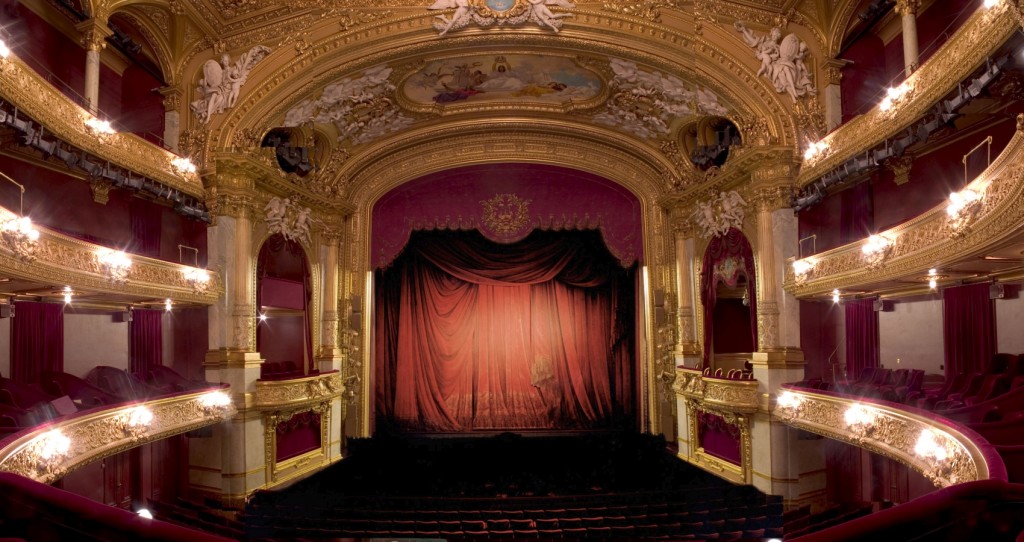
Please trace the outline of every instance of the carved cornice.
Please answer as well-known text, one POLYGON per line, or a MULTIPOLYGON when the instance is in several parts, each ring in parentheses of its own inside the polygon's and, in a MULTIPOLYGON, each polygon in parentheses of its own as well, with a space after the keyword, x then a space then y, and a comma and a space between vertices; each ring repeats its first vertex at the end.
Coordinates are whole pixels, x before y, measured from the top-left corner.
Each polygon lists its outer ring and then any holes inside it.
POLYGON ((965 432, 966 428, 948 424, 942 419, 927 414, 898 409, 879 403, 860 402, 851 398, 815 393, 786 387, 773 408, 772 415, 788 425, 858 446, 906 465, 928 478, 938 487, 986 479, 995 474, 1005 476, 1005 467, 1001 464, 990 464, 988 458, 998 462, 998 456, 993 449, 987 455, 965 432), (922 433, 931 432, 933 441, 947 457, 942 461, 916 452, 922 433), (852 407, 862 410, 861 418, 871 421, 849 424, 847 413, 852 407))
POLYGON ((927 113, 938 101, 951 92, 1021 27, 1018 20, 1011 12, 1010 1, 1004 1, 989 9, 977 9, 966 23, 924 64, 907 78, 907 83, 915 89, 915 93, 885 113, 877 106, 866 113, 844 124, 824 138, 833 151, 830 155, 803 169, 798 176, 797 185, 802 189, 851 157, 869 150, 880 144, 886 139, 900 133, 927 113))
MULTIPOLYGON (((767 171, 760 174, 766 179, 778 179, 777 175, 770 174, 771 171, 783 172, 783 165, 792 159, 792 149, 785 147, 743 147, 737 149, 723 168, 715 175, 706 177, 701 183, 690 186, 681 191, 660 197, 657 203, 668 210, 676 208, 689 209, 700 199, 704 199, 714 193, 732 189, 746 183, 756 171, 767 171), (773 166, 765 170, 765 163, 772 164, 779 164, 778 168, 773 166)), ((791 175, 788 181, 778 181, 783 184, 789 184, 793 181, 791 175)))
POLYGON ((133 134, 116 133, 103 138, 98 138, 86 128, 85 121, 92 115, 58 91, 48 82, 12 53, 8 58, 0 60, 0 97, 34 120, 45 125, 48 132, 59 134, 61 139, 74 146, 118 166, 131 170, 191 196, 201 198, 203 194, 203 188, 198 177, 193 174, 177 174, 171 164, 177 155, 162 149, 133 134))
POLYGON ((864 240, 849 244, 813 256, 816 264, 797 282, 792 266, 786 266, 785 289, 798 298, 826 294, 837 288, 843 290, 923 272, 939 262, 950 262, 986 254, 1024 227, 1024 207, 1019 203, 1024 197, 1024 150, 1024 132, 1018 131, 999 157, 968 188, 979 190, 984 187, 984 199, 969 224, 959 229, 953 228, 944 203, 909 221, 878 234, 893 241, 885 260, 870 270, 862 250, 864 240))
POLYGON ((333 372, 309 377, 275 381, 257 381, 254 404, 257 409, 264 410, 279 410, 283 408, 294 409, 327 401, 341 396, 344 390, 341 374, 337 372, 333 372))
MULTIPOLYGON (((209 272, 210 280, 201 290, 187 280, 185 272, 195 268, 131 254, 132 264, 125 281, 121 282, 112 280, 97 259, 97 252, 106 248, 79 240, 38 226, 40 236, 32 259, 27 259, 6 243, 0 242, 0 272, 5 276, 53 284, 63 284, 98 292, 162 299, 170 298, 172 302, 210 304, 216 303, 223 291, 223 281, 217 272, 209 272)), ((15 218, 15 214, 0 207, 0 223, 15 218)))
POLYGON ((144 444, 218 423, 231 417, 237 412, 231 403, 216 403, 208 400, 209 394, 225 394, 227 385, 217 388, 197 391, 140 403, 122 405, 56 420, 39 428, 27 430, 15 438, 4 441, 6 445, 0 448, 0 471, 15 473, 43 483, 52 483, 72 471, 89 463, 144 444), (58 431, 70 441, 66 453, 45 457, 50 454, 44 450, 46 441, 52 437, 54 431, 58 431), (145 407, 152 416, 148 424, 131 423, 138 407, 145 407))
POLYGON ((902 16, 905 15, 917 15, 920 5, 920 0, 897 0, 895 8, 896 13, 902 16))
POLYGON ((107 25, 106 21, 94 18, 83 21, 75 26, 81 35, 80 43, 82 47, 89 51, 100 51, 106 47, 106 38, 114 34, 107 25))

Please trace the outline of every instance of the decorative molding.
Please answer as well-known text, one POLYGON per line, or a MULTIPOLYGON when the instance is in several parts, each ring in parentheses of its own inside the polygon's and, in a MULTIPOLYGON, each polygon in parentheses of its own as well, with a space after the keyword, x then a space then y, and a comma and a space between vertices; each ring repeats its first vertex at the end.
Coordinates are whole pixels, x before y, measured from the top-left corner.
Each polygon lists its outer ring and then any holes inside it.
POLYGON ((113 407, 55 420, 41 427, 26 430, 0 450, 0 471, 15 473, 46 484, 52 483, 72 471, 89 463, 144 444, 221 422, 233 416, 237 411, 226 395, 227 385, 218 388, 186 393, 144 402, 113 407), (139 416, 139 407, 144 407, 151 416, 139 416), (220 394, 215 400, 211 400, 212 394, 220 394))
POLYGON ((744 219, 746 203, 737 191, 719 193, 708 200, 697 203, 697 207, 691 216, 691 220, 700 227, 702 237, 709 238, 725 235, 731 228, 742 229, 744 219))
POLYGON ((876 107, 844 124, 825 137, 834 150, 830 156, 802 169, 797 180, 798 188, 804 188, 851 157, 869 150, 906 129, 925 115, 938 101, 951 92, 1000 47, 1021 27, 1017 18, 1011 14, 1011 1, 1002 1, 992 8, 975 10, 968 20, 930 59, 905 80, 916 89, 913 96, 906 97, 898 107, 893 107, 887 112, 876 107))
POLYGON ((331 399, 282 410, 267 411, 263 412, 264 440, 264 456, 267 473, 267 483, 269 487, 286 482, 312 470, 326 465, 330 456, 331 399), (277 463, 277 428, 280 423, 288 421, 294 416, 304 412, 314 412, 320 416, 320 428, 321 446, 317 449, 277 463))
POLYGON ((910 181, 910 175, 914 159, 914 156, 908 154, 897 158, 892 158, 886 161, 884 166, 894 173, 894 181, 896 185, 901 186, 910 181))
POLYGON ((645 0, 640 2, 624 2, 620 1, 606 2, 602 4, 601 10, 640 18, 655 23, 661 23, 661 8, 666 8, 681 9, 681 0, 645 0))
POLYGON ((436 0, 427 10, 447 10, 454 9, 450 16, 438 14, 432 26, 444 37, 448 32, 462 29, 474 22, 481 27, 500 26, 504 25, 517 26, 528 22, 532 22, 543 28, 559 32, 563 23, 561 19, 574 16, 570 13, 553 13, 549 7, 576 8, 575 2, 568 0, 436 0))
POLYGON ((337 372, 332 372, 308 377, 283 380, 260 380, 256 381, 254 404, 256 408, 262 410, 279 409, 283 407, 296 408, 303 406, 309 406, 319 402, 327 401, 340 396, 345 392, 341 374, 337 372))
MULTIPOLYGON (((927 413, 918 413, 891 407, 882 403, 867 402, 839 396, 816 393, 786 387, 773 403, 772 415, 791 426, 855 445, 899 462, 922 474, 939 487, 989 478, 991 470, 1003 471, 1003 465, 990 466, 983 451, 957 426, 949 425, 927 413), (921 456, 922 440, 928 440, 945 455, 945 461, 926 454, 921 456)), ((988 457, 997 457, 993 449, 988 457)))
POLYGON ((93 116, 62 94, 51 84, 12 52, 6 59, 0 60, 0 97, 35 121, 45 126, 48 132, 59 134, 61 139, 69 144, 115 165, 148 177, 160 183, 194 197, 202 198, 203 188, 197 176, 182 176, 173 171, 170 164, 178 156, 132 134, 120 133, 110 134, 102 139, 95 137, 84 123, 93 116))

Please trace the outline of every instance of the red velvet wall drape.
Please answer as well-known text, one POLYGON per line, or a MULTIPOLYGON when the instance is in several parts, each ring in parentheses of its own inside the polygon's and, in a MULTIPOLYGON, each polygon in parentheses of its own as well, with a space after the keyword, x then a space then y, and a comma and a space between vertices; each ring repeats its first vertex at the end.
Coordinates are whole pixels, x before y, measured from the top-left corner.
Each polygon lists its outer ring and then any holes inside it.
POLYGON ((943 289, 943 314, 945 365, 945 373, 947 377, 963 373, 985 372, 995 352, 996 341, 994 308, 989 293, 989 283, 981 283, 943 289))
POLYGON ((704 366, 708 368, 712 350, 711 346, 715 343, 714 326, 714 310, 717 299, 717 283, 722 282, 735 287, 740 276, 745 276, 749 301, 751 342, 755 351, 757 349, 756 288, 754 261, 751 246, 743 233, 733 227, 725 235, 714 237, 705 252, 701 272, 701 298, 704 316, 703 356, 704 366))
POLYGON ((41 371, 63 371, 63 351, 64 347, 63 326, 63 305, 55 303, 43 303, 19 301, 15 303, 15 317, 12 321, 11 330, 11 379, 21 383, 37 383, 41 371))
POLYGON ((163 347, 162 321, 165 310, 134 309, 132 320, 130 324, 130 369, 132 373, 145 374, 150 367, 163 365, 162 355, 163 347))
POLYGON ((487 240, 477 232, 416 232, 392 268, 377 273, 376 324, 376 382, 378 427, 420 431, 449 431, 605 427, 632 414, 634 401, 634 273, 619 267, 596 232, 535 232, 522 241, 504 246, 487 240))
POLYGON ((845 319, 847 374, 847 378, 851 380, 858 378, 864 368, 879 367, 879 333, 878 314, 874 309, 874 299, 863 299, 845 302, 845 319))

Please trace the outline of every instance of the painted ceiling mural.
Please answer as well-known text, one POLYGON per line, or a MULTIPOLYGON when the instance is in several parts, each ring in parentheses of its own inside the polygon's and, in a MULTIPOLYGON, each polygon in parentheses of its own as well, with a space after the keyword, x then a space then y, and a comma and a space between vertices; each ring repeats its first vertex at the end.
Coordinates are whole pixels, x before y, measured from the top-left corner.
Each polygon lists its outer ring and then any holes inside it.
POLYGON ((598 95, 604 85, 598 74, 578 66, 572 59, 557 56, 508 54, 470 56, 433 61, 404 81, 402 91, 409 100, 423 104, 505 100, 523 101, 530 100, 561 103, 573 100, 588 100, 598 95))
POLYGON ((294 127, 309 123, 316 125, 332 124, 337 128, 338 141, 353 146, 369 143, 454 107, 484 104, 509 110, 532 109, 538 104, 548 105, 555 111, 583 110, 593 121, 648 140, 669 138, 676 127, 675 121, 704 115, 725 116, 730 112, 712 91, 678 77, 642 67, 631 61, 615 58, 601 62, 586 61, 586 67, 576 58, 536 54, 478 54, 431 60, 402 76, 386 65, 376 66, 360 74, 348 76, 324 88, 318 97, 305 100, 286 112, 283 126, 294 127))

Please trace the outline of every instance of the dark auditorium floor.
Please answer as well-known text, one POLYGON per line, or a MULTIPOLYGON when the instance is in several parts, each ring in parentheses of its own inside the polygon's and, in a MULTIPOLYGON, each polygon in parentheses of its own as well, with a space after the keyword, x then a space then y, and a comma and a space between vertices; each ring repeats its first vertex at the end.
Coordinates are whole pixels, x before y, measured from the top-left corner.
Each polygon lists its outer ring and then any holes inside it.
POLYGON ((664 539, 726 531, 751 535, 781 534, 782 508, 779 498, 766 496, 752 487, 734 485, 675 458, 662 437, 636 434, 604 433, 566 435, 505 433, 494 436, 380 436, 350 440, 346 459, 285 489, 256 493, 242 517, 252 539, 410 538, 440 540, 503 538, 527 539, 572 538, 664 539))

